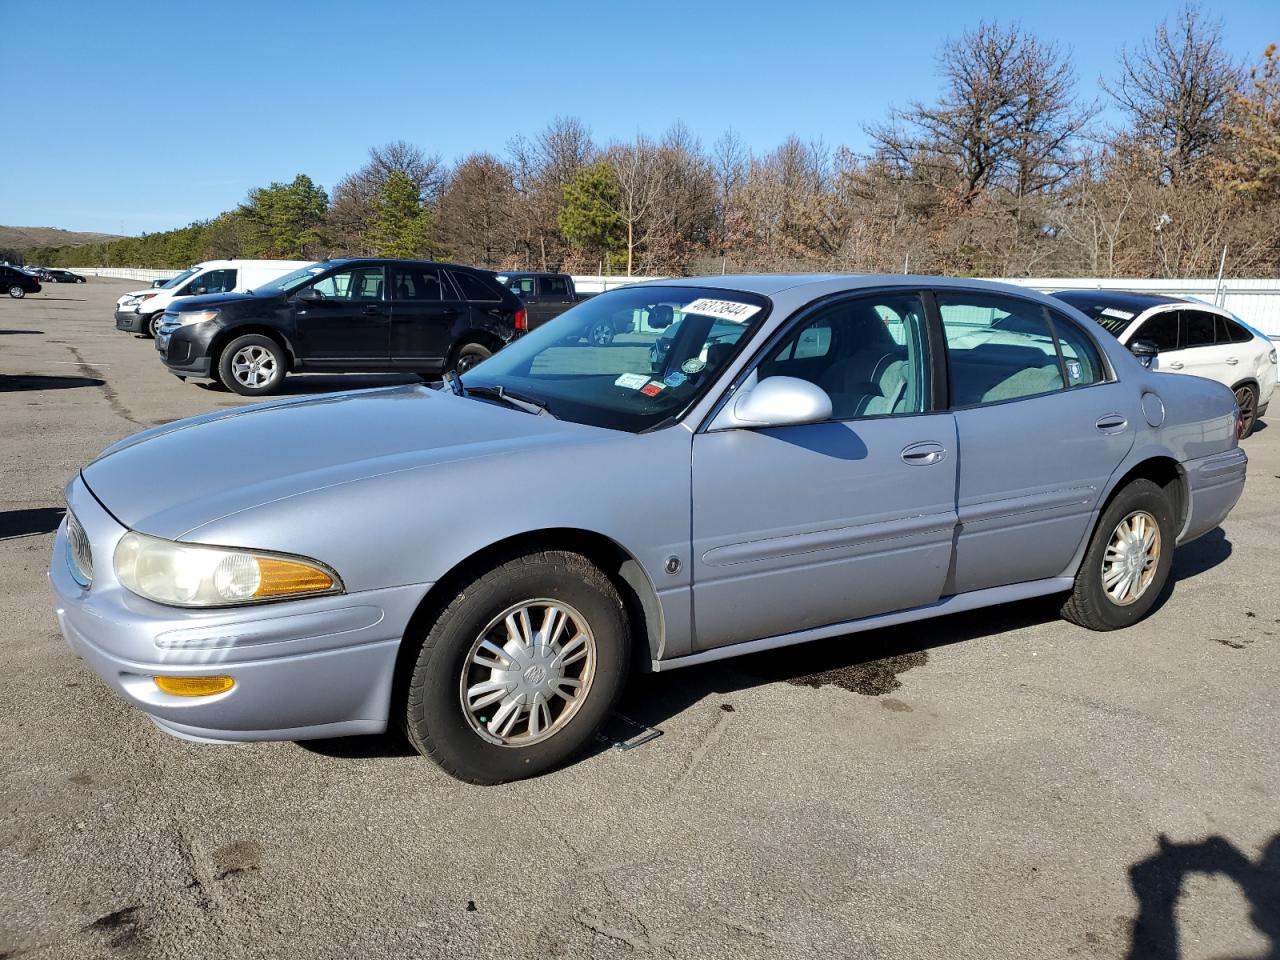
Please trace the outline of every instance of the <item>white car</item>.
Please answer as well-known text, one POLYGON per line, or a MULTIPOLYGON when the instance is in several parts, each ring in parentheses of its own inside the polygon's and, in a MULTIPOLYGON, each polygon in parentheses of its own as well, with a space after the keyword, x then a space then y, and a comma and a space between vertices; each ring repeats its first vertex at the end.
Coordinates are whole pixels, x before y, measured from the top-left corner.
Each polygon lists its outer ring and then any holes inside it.
POLYGON ((1222 383, 1235 393, 1240 412, 1240 437, 1248 437, 1265 413, 1277 381, 1277 351, 1272 341, 1222 308, 1202 302, 1153 294, 1097 290, 1057 292, 1054 296, 1080 310, 1130 348, 1141 340, 1153 344, 1158 352, 1158 371, 1191 374, 1222 383))
POLYGON ((114 315, 117 329, 154 337, 160 320, 169 304, 175 299, 197 295, 249 291, 303 267, 311 265, 311 261, 259 260, 213 260, 196 264, 162 284, 144 289, 131 291, 118 298, 114 315))

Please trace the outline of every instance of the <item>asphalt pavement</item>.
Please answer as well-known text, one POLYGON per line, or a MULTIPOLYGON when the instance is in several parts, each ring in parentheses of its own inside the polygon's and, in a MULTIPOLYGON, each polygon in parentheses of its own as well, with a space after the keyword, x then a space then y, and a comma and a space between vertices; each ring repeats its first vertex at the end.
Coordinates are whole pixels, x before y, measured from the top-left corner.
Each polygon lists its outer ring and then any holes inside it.
MULTIPOLYGON (((244 402, 232 394, 178 381, 163 369, 150 342, 113 329, 113 299, 134 284, 94 280, 0 303, 0 738, 0 960, 18 957, 951 957, 1276 957, 1280 948, 1280 590, 1275 554, 1280 537, 1280 429, 1262 429, 1245 443, 1251 461, 1245 496, 1221 529, 1177 551, 1171 589, 1150 619, 1122 633, 1094 634, 1057 619, 1053 602, 1027 602, 636 680, 596 752, 537 780, 484 789, 452 781, 395 737, 211 747, 174 740, 107 691, 58 636, 45 574, 66 480, 108 443, 152 425, 244 402), (662 735, 628 751, 614 746, 649 727, 662 735)), ((314 392, 410 380, 366 375, 292 378, 289 391, 314 392)))

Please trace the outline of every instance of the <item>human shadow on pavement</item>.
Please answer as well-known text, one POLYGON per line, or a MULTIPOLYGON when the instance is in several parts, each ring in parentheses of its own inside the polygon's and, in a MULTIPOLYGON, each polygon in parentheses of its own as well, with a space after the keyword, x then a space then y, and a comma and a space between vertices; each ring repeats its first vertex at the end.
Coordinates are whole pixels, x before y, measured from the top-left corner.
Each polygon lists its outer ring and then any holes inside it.
POLYGON ((32 535, 50 533, 58 528, 65 510, 60 507, 42 507, 4 511, 0 511, 0 541, 32 535))
POLYGON ((18 375, 8 375, 0 374, 0 393, 29 391, 36 392, 41 391, 103 386, 105 382, 99 378, 76 376, 18 375))
POLYGON ((1250 905, 1249 920, 1270 942, 1265 958, 1280 959, 1280 833, 1271 837, 1258 861, 1254 862, 1222 836, 1215 836, 1195 843, 1173 843, 1163 834, 1158 837, 1158 852, 1129 868, 1129 879, 1140 908, 1132 926, 1128 960, 1178 960, 1182 957, 1177 920, 1184 882, 1189 875, 1226 876, 1237 885, 1250 905))

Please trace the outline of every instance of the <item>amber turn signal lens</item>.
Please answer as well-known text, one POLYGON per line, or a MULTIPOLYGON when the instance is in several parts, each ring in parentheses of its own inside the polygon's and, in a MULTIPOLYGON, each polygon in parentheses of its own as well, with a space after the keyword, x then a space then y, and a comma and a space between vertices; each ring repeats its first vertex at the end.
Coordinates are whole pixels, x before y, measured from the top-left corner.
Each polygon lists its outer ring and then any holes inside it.
POLYGON ((215 695, 232 689, 236 683, 231 676, 177 676, 171 677, 157 676, 152 679, 161 691, 174 695, 186 697, 198 697, 215 695))
POLYGON ((262 557, 257 560, 260 583, 252 595, 257 598, 266 598, 296 594, 324 592, 334 588, 333 578, 323 571, 305 564, 273 558, 262 557))

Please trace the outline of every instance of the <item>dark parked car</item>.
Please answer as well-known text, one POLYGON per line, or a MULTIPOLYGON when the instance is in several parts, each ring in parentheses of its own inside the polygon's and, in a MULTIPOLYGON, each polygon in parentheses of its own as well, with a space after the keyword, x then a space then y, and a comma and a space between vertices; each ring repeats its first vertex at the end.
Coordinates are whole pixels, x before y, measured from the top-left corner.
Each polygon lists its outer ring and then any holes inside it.
POLYGON ((34 276, 13 266, 0 266, 0 285, 12 298, 22 298, 28 293, 38 293, 42 289, 39 280, 34 276))
MULTIPOLYGON (((577 304, 591 298, 595 294, 582 294, 577 292, 572 277, 563 273, 527 272, 499 272, 495 274, 498 281, 520 297, 527 307, 529 318, 529 328, 533 329, 558 316, 577 304)), ((613 330, 609 324, 600 324, 598 334, 605 339, 599 345, 607 344, 619 330, 613 330)))
POLYGON ((86 283, 85 277, 66 270, 58 269, 46 270, 48 282, 61 283, 86 283))
POLYGON ((519 298, 487 272, 453 264, 383 259, 339 259, 308 265, 249 292, 196 296, 177 301, 167 309, 154 343, 169 371, 182 378, 214 378, 241 395, 254 396, 274 393, 289 372, 415 372, 430 380, 447 372, 462 373, 502 348, 527 328, 527 311, 519 298))

